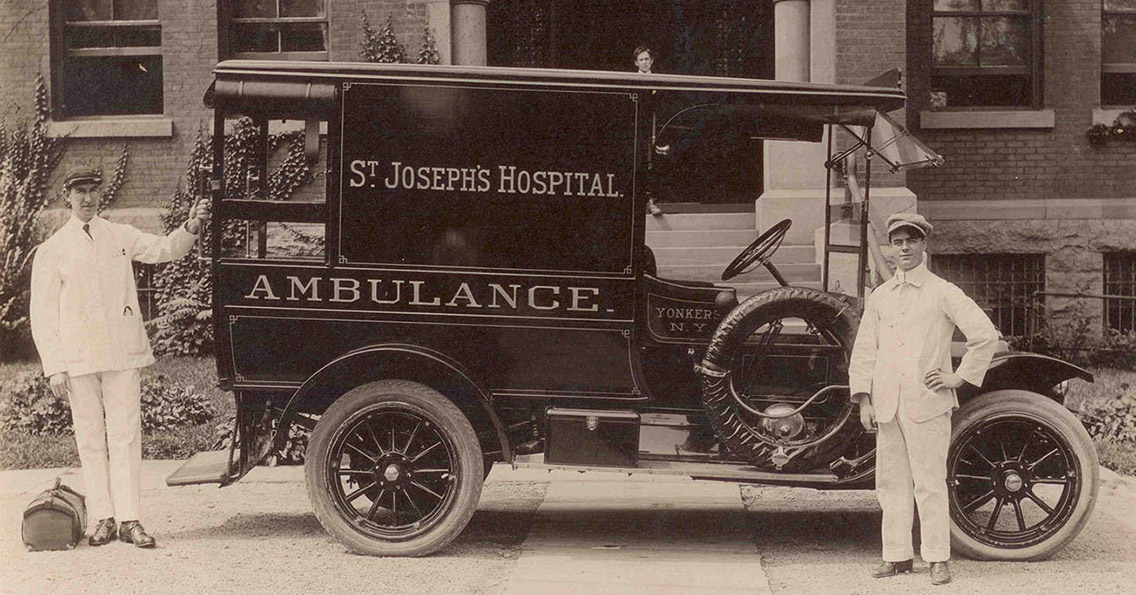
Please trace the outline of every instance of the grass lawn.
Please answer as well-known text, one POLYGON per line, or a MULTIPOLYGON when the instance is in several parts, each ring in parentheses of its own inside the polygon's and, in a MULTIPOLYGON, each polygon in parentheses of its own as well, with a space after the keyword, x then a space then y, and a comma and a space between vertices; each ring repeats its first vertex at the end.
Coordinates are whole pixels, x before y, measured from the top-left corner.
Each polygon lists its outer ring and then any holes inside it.
MULTIPOLYGON (((211 449, 214 438, 215 425, 226 421, 234 412, 235 406, 232 394, 216 388, 215 360, 208 358, 178 356, 174 357, 159 357, 156 363, 142 372, 146 375, 164 374, 172 382, 186 386, 205 397, 214 405, 217 415, 213 422, 154 433, 143 437, 143 457, 150 459, 184 459, 199 451, 211 449)), ((34 436, 26 434, 0 435, 0 469, 16 469, 58 467, 74 467, 79 465, 73 436, 34 436)), ((8 399, 7 381, 23 373, 40 373, 39 362, 0 363, 0 399, 8 399)))

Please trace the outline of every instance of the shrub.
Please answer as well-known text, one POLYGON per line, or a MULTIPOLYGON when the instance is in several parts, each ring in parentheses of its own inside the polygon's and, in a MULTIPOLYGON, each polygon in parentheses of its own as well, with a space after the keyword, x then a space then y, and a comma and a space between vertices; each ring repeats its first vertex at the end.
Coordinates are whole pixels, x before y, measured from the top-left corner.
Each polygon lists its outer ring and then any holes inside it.
POLYGON ((1111 399, 1086 404, 1080 414, 1081 419, 1091 436, 1100 441, 1120 445, 1126 445, 1129 449, 1136 448, 1136 391, 1132 391, 1129 384, 1121 384, 1122 393, 1111 399))
MULTIPOLYGON (((65 435, 73 432, 70 410, 67 397, 57 397, 51 390, 46 378, 35 372, 28 372, 9 381, 9 394, 0 403, 0 428, 4 433, 15 432, 31 435, 65 435)), ((143 432, 147 434, 173 429, 188 425, 200 425, 213 419, 216 414, 214 406, 205 398, 186 387, 170 382, 162 375, 144 375, 141 384, 141 415, 143 432)))
POLYGON ((365 62, 388 63, 400 63, 407 62, 405 51, 394 36, 391 16, 388 15, 385 23, 377 33, 370 24, 365 9, 362 14, 363 30, 363 42, 361 43, 360 56, 365 62))
POLYGON ((47 125, 50 115, 46 86, 41 75, 35 81, 33 118, 30 125, 22 121, 10 134, 4 117, 0 117, 0 250, 4 254, 0 274, 0 345, 5 346, 0 358, 7 359, 16 354, 15 346, 28 344, 28 293, 32 258, 42 233, 39 217, 49 200, 47 186, 49 177, 64 156, 63 138, 48 138, 47 125))

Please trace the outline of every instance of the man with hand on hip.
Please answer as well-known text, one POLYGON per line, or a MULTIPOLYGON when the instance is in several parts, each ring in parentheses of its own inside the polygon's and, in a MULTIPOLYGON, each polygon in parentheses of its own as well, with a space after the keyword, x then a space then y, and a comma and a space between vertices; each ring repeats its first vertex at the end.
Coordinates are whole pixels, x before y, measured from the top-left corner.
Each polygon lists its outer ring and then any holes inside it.
POLYGON ((956 286, 929 272, 923 258, 932 227, 921 215, 902 213, 891 216, 887 222, 888 238, 897 255, 896 275, 875 289, 869 297, 854 346, 849 370, 852 399, 859 404, 860 418, 866 430, 878 428, 876 456, 876 493, 883 512, 882 529, 883 563, 872 573, 877 579, 911 571, 913 558, 912 532, 913 504, 917 504, 921 531, 921 557, 929 563, 932 584, 949 584, 950 537, 946 463, 951 433, 950 415, 959 406, 955 390, 967 383, 980 387, 999 340, 999 333, 984 312, 956 286), (950 347, 956 325, 967 338, 967 351, 957 370, 952 370, 950 347))
POLYGON ((113 223, 97 216, 101 179, 98 173, 89 169, 70 170, 63 181, 63 193, 72 210, 71 219, 37 249, 32 268, 30 317, 33 337, 53 393, 69 398, 76 441, 82 467, 91 517, 100 520, 88 543, 95 547, 118 538, 139 547, 152 547, 156 543, 139 522, 141 455, 140 368, 155 362, 143 325, 131 262, 158 263, 179 259, 189 253, 210 213, 207 201, 198 201, 184 224, 165 237, 147 234, 129 225, 113 223), (115 517, 123 521, 119 530, 115 517))

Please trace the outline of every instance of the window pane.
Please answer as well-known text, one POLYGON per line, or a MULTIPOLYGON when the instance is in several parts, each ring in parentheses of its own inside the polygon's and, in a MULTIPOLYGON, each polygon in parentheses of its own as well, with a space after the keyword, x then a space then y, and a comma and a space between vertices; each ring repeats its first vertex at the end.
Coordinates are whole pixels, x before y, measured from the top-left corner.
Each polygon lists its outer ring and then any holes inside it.
POLYGON ((113 19, 112 0, 73 0, 67 3, 67 21, 72 22, 95 21, 109 21, 113 19))
POLYGON ((277 18, 277 11, 276 0, 235 0, 233 7, 234 18, 277 18))
POLYGON ((1104 0, 1104 10, 1108 11, 1111 10, 1136 10, 1136 0, 1104 0))
POLYGON ((266 52, 275 53, 279 51, 279 37, 277 25, 251 24, 235 24, 233 28, 233 49, 237 52, 266 52))
POLYGON ((1030 0, 983 0, 983 10, 988 11, 1024 11, 1030 9, 1030 0))
POLYGON ((944 93, 947 107, 992 106, 997 107, 1032 106, 1032 87, 1030 75, 997 75, 983 74, 981 75, 947 76, 934 76, 932 82, 934 91, 944 93))
POLYGON ((1032 42, 1029 23, 1026 19, 1007 17, 983 18, 980 26, 981 32, 981 45, 980 58, 982 66, 1018 66, 1028 64, 1032 42))
POLYGON ((326 51, 326 34, 327 26, 323 24, 300 24, 296 25, 286 25, 281 27, 281 51, 326 51))
POLYGON ((977 11, 981 9, 980 0, 934 0, 934 10, 947 12, 952 11, 977 11))
POLYGON ((70 116, 143 114, 163 114, 163 96, 162 83, 163 73, 161 56, 114 56, 110 57, 85 57, 64 59, 62 69, 64 111, 70 116))
POLYGON ((324 4, 324 0, 280 0, 280 17, 321 17, 325 15, 324 4))
POLYGON ((978 43, 979 18, 942 17, 934 19, 934 29, 933 48, 934 64, 938 66, 977 66, 978 62, 976 50, 978 43))
POLYGON ((161 32, 160 27, 131 27, 117 32, 117 47, 123 48, 140 47, 161 47, 161 32))
POLYGON ((1103 21, 1103 33, 1101 59, 1103 64, 1136 64, 1136 15, 1105 15, 1103 21))
POLYGON ((69 27, 65 29, 65 41, 67 49, 77 49, 108 48, 115 47, 115 40, 113 31, 107 28, 97 27, 69 27))
POLYGON ((114 14, 115 20, 156 20, 158 16, 157 0, 114 0, 114 14))
POLYGON ((1101 92, 1101 100, 1103 105, 1120 105, 1127 106, 1136 104, 1136 73, 1102 73, 1101 92))

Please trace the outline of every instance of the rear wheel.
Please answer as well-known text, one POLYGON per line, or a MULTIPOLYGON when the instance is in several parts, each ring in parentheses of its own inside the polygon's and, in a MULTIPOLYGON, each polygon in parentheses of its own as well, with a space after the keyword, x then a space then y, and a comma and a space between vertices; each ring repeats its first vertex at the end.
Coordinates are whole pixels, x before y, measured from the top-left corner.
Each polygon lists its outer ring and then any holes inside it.
POLYGON ((951 445, 948 457, 948 482, 953 550, 971 558, 986 560, 1040 560, 1052 556, 1080 532, 1095 505, 1099 482, 1098 460, 1095 447, 1081 423, 1065 407, 1040 394, 1022 390, 1004 390, 985 394, 967 402, 954 416, 951 445))
POLYGON ((481 493, 483 477, 483 457, 474 429, 459 408, 441 394, 421 384, 405 381, 380 381, 356 388, 335 401, 321 417, 311 437, 305 469, 307 488, 317 518, 331 535, 356 553, 389 556, 416 556, 428 554, 445 546, 463 530, 474 512, 481 493))

